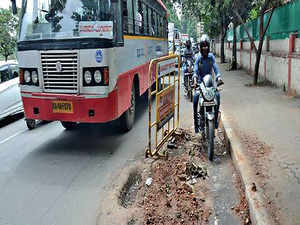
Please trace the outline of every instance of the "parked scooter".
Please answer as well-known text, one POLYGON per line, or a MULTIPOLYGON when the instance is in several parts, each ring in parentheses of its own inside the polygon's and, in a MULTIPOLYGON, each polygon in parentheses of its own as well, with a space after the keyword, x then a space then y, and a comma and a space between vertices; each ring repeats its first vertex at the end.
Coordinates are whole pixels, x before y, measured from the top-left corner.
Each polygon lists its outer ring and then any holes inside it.
POLYGON ((216 94, 216 92, 221 90, 217 88, 225 83, 221 80, 217 83, 213 79, 212 75, 208 74, 204 76, 203 81, 200 85, 197 85, 195 90, 197 94, 199 94, 198 120, 200 124, 200 119, 204 119, 204 128, 202 131, 202 136, 206 142, 207 144, 208 157, 210 161, 213 161, 214 155, 214 137, 216 127, 215 126, 215 120, 219 120, 219 117, 215 119, 215 109, 217 105, 216 94), (203 110, 204 114, 203 113, 203 118, 200 118, 200 110, 203 110))
POLYGON ((193 81, 192 78, 193 74, 194 60, 192 58, 188 57, 189 58, 184 59, 184 63, 183 67, 184 73, 184 83, 185 91, 187 94, 188 99, 192 102, 193 100, 193 90, 192 85, 193 81))

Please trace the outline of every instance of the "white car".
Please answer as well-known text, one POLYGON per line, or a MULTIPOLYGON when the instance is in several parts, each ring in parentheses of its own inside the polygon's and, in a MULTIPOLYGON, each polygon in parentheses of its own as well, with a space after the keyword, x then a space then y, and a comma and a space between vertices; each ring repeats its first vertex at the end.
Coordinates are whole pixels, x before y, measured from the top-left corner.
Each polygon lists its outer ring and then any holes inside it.
POLYGON ((21 98, 20 90, 19 86, 18 67, 19 66, 15 63, 10 63, 8 64, 0 65, 0 120, 8 116, 23 112, 23 104, 21 98))

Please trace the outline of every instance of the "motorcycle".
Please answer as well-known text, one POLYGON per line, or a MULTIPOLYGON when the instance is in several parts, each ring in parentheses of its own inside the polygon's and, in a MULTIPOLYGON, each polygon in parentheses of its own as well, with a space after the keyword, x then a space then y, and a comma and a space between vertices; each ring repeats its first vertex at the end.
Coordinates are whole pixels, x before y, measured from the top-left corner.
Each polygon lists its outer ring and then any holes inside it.
POLYGON ((219 120, 219 116, 215 119, 215 109, 217 105, 216 95, 217 91, 220 91, 219 87, 225 83, 221 80, 217 81, 219 82, 214 82, 212 75, 208 74, 204 76, 203 81, 200 85, 196 85, 196 89, 195 90, 198 95, 199 93, 198 121, 200 127, 201 118, 203 123, 204 129, 200 132, 203 138, 207 145, 208 157, 210 161, 213 161, 214 155, 214 145, 215 129, 218 129, 215 126, 215 120, 219 120), (202 112, 203 118, 200 117, 200 109, 202 112))
POLYGON ((192 102, 193 100, 193 91, 192 86, 193 80, 192 78, 193 74, 194 60, 192 58, 188 58, 184 60, 184 67, 183 65, 184 71, 184 83, 185 91, 187 94, 188 99, 192 102))

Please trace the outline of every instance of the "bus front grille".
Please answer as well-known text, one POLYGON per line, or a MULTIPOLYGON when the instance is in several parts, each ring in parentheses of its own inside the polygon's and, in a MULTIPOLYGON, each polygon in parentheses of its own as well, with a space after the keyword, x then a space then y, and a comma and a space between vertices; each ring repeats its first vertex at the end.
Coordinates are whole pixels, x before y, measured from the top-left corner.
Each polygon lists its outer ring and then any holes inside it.
POLYGON ((78 56, 77 52, 41 52, 41 59, 43 75, 44 91, 54 93, 77 93, 78 89, 78 56))

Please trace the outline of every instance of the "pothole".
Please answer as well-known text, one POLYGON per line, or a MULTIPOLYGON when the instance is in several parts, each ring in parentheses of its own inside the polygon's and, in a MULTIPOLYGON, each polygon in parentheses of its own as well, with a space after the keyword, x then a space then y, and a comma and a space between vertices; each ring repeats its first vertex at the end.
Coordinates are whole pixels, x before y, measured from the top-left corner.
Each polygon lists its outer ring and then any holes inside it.
POLYGON ((125 208, 127 208, 132 205, 135 201, 138 189, 138 187, 142 179, 141 176, 140 172, 137 170, 135 170, 130 173, 126 183, 124 185, 120 192, 119 201, 120 205, 124 207, 125 208))

